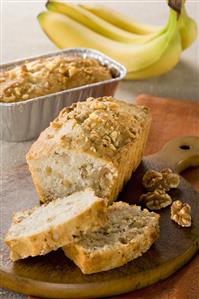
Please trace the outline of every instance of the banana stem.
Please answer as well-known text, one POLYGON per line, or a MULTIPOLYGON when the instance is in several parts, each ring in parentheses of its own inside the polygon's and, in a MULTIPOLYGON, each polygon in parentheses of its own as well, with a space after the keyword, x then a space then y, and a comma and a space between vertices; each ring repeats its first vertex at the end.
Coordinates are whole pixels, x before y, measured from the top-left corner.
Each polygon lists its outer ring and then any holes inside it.
POLYGON ((184 1, 182 0, 169 0, 168 3, 169 6, 178 13, 178 17, 181 13, 181 12, 183 4, 184 1))

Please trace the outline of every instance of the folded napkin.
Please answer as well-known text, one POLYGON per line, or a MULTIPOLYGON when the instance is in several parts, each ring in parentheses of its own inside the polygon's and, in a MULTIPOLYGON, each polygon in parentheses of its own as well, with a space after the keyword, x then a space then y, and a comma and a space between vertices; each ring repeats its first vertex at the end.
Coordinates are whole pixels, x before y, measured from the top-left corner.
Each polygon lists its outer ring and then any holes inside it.
MULTIPOLYGON (((151 111, 153 121, 149 136, 148 142, 146 146, 145 155, 151 154, 161 149, 163 145, 172 139, 178 136, 192 135, 193 136, 199 136, 199 103, 190 101, 161 98, 145 95, 137 96, 136 103, 139 105, 143 105, 149 107, 151 111)), ((126 299, 199 299, 199 253, 185 267, 165 280, 152 285, 141 290, 134 291, 123 295, 111 297, 111 298, 126 299)), ((199 191, 199 167, 194 169, 186 170, 183 175, 192 183, 193 187, 199 191)), ((42 299, 29 296, 27 299, 42 299)))

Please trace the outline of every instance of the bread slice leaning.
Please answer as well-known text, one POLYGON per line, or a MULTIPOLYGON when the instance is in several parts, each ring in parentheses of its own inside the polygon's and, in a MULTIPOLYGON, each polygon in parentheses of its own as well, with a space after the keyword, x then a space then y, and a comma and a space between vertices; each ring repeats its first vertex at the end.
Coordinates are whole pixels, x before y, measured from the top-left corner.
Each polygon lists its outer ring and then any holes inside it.
POLYGON ((9 230, 5 239, 5 243, 10 247, 11 251, 10 257, 14 261, 31 256, 43 255, 53 250, 55 250, 73 241, 80 234, 92 229, 96 229, 98 226, 103 225, 106 219, 106 201, 95 196, 93 191, 88 190, 75 193, 70 196, 62 198, 41 206, 22 212, 16 213, 13 218, 13 222, 9 230))
POLYGON ((134 259, 140 256, 150 248, 159 235, 159 215, 145 209, 143 210, 139 207, 135 205, 131 206, 123 202, 117 202, 108 207, 108 221, 105 227, 99 229, 95 232, 89 232, 80 238, 80 240, 76 243, 72 243, 63 247, 65 255, 71 259, 81 270, 85 274, 89 274, 109 270, 121 266, 134 259))

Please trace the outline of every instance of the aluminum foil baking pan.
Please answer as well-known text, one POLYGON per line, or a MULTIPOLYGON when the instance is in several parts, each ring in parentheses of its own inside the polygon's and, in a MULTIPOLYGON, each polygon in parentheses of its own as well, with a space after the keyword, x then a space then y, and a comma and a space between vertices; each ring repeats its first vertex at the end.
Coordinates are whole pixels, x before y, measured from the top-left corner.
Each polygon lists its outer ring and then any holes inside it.
POLYGON ((32 139, 38 136, 42 130, 44 130, 49 124, 58 114, 63 107, 71 105, 73 102, 82 101, 89 97, 112 96, 114 95, 117 85, 126 75, 126 70, 124 66, 101 53, 92 49, 82 48, 75 48, 55 52, 16 61, 1 65, 1 70, 9 69, 21 64, 22 63, 31 61, 43 57, 47 57, 59 55, 74 56, 80 56, 86 58, 94 58, 100 62, 101 64, 106 66, 111 70, 113 77, 112 79, 67 90, 19 102, 13 103, 0 103, 0 117, 1 139, 9 141, 23 141, 32 139))

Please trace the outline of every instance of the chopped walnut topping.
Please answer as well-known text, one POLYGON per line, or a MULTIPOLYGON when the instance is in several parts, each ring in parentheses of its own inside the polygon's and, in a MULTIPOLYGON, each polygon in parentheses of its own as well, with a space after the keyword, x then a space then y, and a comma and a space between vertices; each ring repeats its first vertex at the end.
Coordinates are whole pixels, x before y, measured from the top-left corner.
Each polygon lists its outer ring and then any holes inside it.
POLYGON ((106 80, 111 79, 112 77, 110 70, 106 67, 100 64, 97 60, 90 58, 84 58, 79 56, 65 57, 61 55, 52 57, 42 58, 29 62, 28 61, 9 70, 0 72, 0 87, 1 91, 0 96, 0 102, 13 102, 25 100, 57 92, 76 87, 106 80), (14 90, 17 84, 18 89, 14 90), (11 97, 12 93, 14 93, 14 97, 11 97), (7 89, 9 85, 10 90, 7 89))
POLYGON ((138 130, 134 128, 139 128, 147 119, 147 115, 143 109, 134 105, 130 105, 127 103, 118 101, 111 97, 105 97, 99 98, 91 98, 84 102, 78 102, 67 108, 64 108, 46 131, 46 137, 49 141, 50 145, 54 143, 59 144, 63 150, 80 148, 82 150, 98 157, 105 157, 111 160, 114 156, 115 158, 114 163, 120 163, 120 154, 122 150, 125 154, 128 149, 129 143, 133 144, 139 136, 138 130), (91 109, 91 107, 98 107, 98 102, 108 109, 91 109), (119 107, 117 111, 115 111, 113 103, 114 101, 119 107), (131 132, 137 132, 134 134, 131 132))
MULTIPOLYGON (((128 109, 120 111, 114 110, 120 107, 120 102, 114 102, 112 97, 105 97, 96 99, 89 97, 85 103, 78 102, 66 110, 64 109, 59 115, 58 119, 65 123, 70 120, 74 121, 77 134, 78 143, 82 145, 82 147, 94 152, 99 152, 103 155, 110 156, 116 154, 118 150, 127 144, 134 141, 137 137, 139 133, 139 129, 142 124, 140 121, 139 117, 135 117, 128 109)), ((139 111, 141 117, 143 110, 139 111)), ((72 141, 71 146, 74 145, 72 141)))
POLYGON ((14 90, 17 96, 18 94, 20 97, 21 93, 21 92, 20 88, 16 87, 15 89, 14 87, 14 90))
POLYGON ((28 94, 24 94, 22 97, 23 100, 25 100, 29 99, 29 95, 28 94))
MULTIPOLYGON (((69 77, 71 77, 75 75, 78 71, 78 69, 74 66, 73 66, 69 68, 68 71, 69 77)), ((91 70, 91 72, 92 72, 92 71, 91 70)))
POLYGON ((190 227, 191 225, 191 208, 189 204, 181 202, 182 201, 178 200, 172 203, 171 210, 171 219, 177 223, 179 225, 183 227, 190 227))
POLYGON ((166 190, 159 189, 154 190, 156 191, 148 192, 146 193, 141 195, 140 200, 144 202, 147 207, 151 210, 159 210, 168 206, 172 203, 172 199, 171 199, 170 195, 169 195, 164 191, 166 190))
POLYGON ((93 146, 92 145, 90 149, 92 152, 96 152, 96 148, 93 146))
POLYGON ((116 131, 113 131, 110 135, 110 136, 114 143, 115 142, 116 142, 118 134, 116 131))
POLYGON ((178 187, 180 182, 180 178, 178 174, 174 173, 173 173, 171 169, 163 169, 161 172, 153 170, 149 170, 144 174, 142 182, 144 187, 148 190, 151 191, 153 191, 157 189, 162 189, 166 191, 168 191, 173 188, 177 188, 178 187))

